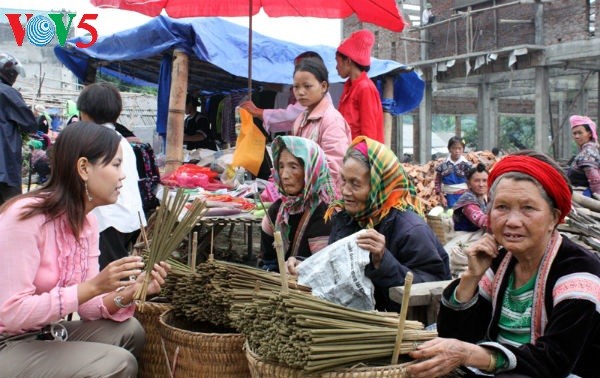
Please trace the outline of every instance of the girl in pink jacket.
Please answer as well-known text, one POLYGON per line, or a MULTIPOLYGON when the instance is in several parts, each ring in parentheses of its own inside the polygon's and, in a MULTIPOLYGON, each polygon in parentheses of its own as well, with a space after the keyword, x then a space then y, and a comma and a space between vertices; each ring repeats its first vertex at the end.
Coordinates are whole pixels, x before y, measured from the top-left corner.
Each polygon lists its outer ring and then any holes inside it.
POLYGON ((294 67, 294 94, 297 100, 306 110, 295 120, 293 128, 293 135, 311 139, 321 147, 325 153, 331 176, 338 189, 341 183, 340 172, 344 155, 351 141, 351 133, 348 124, 342 115, 334 106, 327 94, 329 89, 328 72, 323 62, 312 58, 306 58, 294 67))

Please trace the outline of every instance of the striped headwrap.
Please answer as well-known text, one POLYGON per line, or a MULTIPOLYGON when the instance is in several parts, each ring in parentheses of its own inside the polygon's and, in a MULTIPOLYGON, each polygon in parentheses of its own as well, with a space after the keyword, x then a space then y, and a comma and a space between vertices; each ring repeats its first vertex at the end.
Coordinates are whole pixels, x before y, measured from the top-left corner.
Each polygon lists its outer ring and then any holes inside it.
MULTIPOLYGON (((336 198, 326 159, 325 154, 318 144, 309 139, 293 136, 279 136, 272 142, 272 150, 274 165, 274 180, 277 187, 282 196, 282 203, 278 212, 275 224, 275 231, 281 231, 285 245, 285 250, 287 250, 290 239, 289 215, 301 213, 308 209, 309 213, 305 223, 298 226, 297 239, 301 240, 309 220, 321 201, 328 204, 336 198), (295 196, 288 196, 282 187, 278 169, 279 157, 284 148, 304 164, 304 187, 301 193, 295 196)), ((296 256, 293 250, 292 256, 296 256)))
MULTIPOLYGON (((423 216, 423 205, 417 196, 415 187, 407 176, 400 162, 394 153, 383 144, 364 136, 358 136, 352 142, 346 154, 346 159, 349 151, 356 149, 366 156, 370 167, 370 191, 368 196, 365 210, 354 215, 354 217, 362 227, 372 227, 380 223, 388 214, 391 209, 395 208, 401 211, 408 209, 415 211, 419 215, 423 216)), ((326 219, 332 216, 333 212, 343 208, 344 204, 341 200, 333 202, 326 214, 326 219)))

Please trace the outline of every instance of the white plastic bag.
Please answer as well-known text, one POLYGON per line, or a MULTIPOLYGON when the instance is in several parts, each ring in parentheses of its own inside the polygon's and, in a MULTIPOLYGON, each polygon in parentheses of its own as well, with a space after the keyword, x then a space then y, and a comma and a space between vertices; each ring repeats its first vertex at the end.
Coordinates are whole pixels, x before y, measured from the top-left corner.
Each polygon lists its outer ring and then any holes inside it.
POLYGON ((312 288, 312 294, 323 299, 351 308, 368 311, 373 310, 375 305, 374 294, 374 286, 370 279, 364 275, 365 266, 371 261, 368 251, 358 247, 356 240, 357 235, 364 231, 359 231, 328 246, 303 261, 298 267, 298 283, 312 288))

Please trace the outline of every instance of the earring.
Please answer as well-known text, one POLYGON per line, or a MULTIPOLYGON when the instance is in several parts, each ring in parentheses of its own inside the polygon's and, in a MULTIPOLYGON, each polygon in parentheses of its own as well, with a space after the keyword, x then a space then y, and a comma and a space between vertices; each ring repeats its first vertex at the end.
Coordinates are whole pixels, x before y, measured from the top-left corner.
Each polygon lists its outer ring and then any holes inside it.
POLYGON ((93 199, 93 198, 90 194, 88 188, 87 182, 84 182, 85 190, 88 200, 90 203, 93 199))

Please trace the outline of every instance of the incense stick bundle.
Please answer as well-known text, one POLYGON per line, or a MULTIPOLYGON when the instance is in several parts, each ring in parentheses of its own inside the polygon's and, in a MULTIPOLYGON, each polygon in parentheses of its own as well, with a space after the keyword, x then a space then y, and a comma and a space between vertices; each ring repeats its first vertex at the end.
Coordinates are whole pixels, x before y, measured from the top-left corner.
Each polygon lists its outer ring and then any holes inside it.
POLYGON ((182 241, 190 232, 202 215, 205 208, 204 202, 200 199, 196 199, 188 206, 189 195, 185 194, 183 189, 179 188, 173 197, 169 196, 168 190, 164 190, 161 205, 156 212, 155 227, 153 227, 149 236, 148 249, 146 254, 145 271, 146 273, 144 282, 135 293, 134 298, 138 300, 145 301, 148 286, 152 279, 151 272, 155 264, 161 261, 167 261, 171 254, 182 241))
MULTIPOLYGON (((281 281, 278 274, 239 264, 214 260, 200 264, 196 272, 181 277, 173 289, 170 300, 173 305, 178 316, 183 316, 192 321, 207 321, 219 326, 233 327, 239 313, 247 303, 251 302, 257 287, 262 291, 277 292, 281 291, 281 281)), ((308 293, 310 289, 299 285, 292 280, 288 284, 291 290, 300 290, 308 293)))
MULTIPOLYGON (((264 359, 312 373, 356 363, 386 358, 387 362, 394 351, 399 321, 398 314, 390 315, 356 310, 333 304, 315 297, 295 293, 279 294, 260 291, 256 293, 253 301, 244 307, 240 313, 236 326, 245 335, 251 350, 264 359)), ((402 341, 399 347, 400 354, 405 354, 414 349, 416 343, 424 342, 437 336, 436 332, 424 330, 420 322, 407 320, 404 325, 402 341)))

